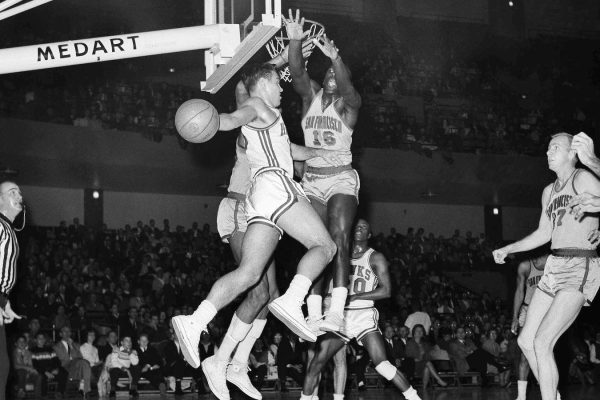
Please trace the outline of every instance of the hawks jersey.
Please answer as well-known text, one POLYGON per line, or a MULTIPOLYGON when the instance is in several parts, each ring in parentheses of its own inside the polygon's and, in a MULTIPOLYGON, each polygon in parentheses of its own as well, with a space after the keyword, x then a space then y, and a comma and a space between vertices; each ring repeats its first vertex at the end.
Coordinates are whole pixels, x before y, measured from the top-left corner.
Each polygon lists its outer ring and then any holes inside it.
MULTIPOLYGON (((334 100, 324 111, 322 108, 323 88, 315 96, 306 114, 301 121, 304 134, 305 146, 315 148, 323 148, 329 150, 350 151, 352 140, 353 129, 346 126, 338 113, 335 109, 334 105, 339 99, 334 100)), ((321 157, 316 157, 306 161, 307 165, 313 167, 331 167, 332 165, 321 157)), ((352 154, 341 155, 342 163, 339 165, 347 165, 352 163, 352 154)))
MULTIPOLYGON (((373 291, 377 287, 378 279, 370 264, 370 257, 375 251, 374 249, 370 248, 358 258, 353 258, 349 261, 352 269, 349 283, 348 294, 351 295, 373 291)), ((346 309, 351 309, 373 307, 375 302, 371 300, 352 300, 346 307, 346 309)))
POLYGON ((523 303, 527 305, 529 304, 537 286, 539 281, 543 275, 544 271, 545 263, 540 265, 536 265, 536 260, 540 260, 540 258, 535 259, 529 259, 530 269, 529 274, 526 280, 526 292, 524 298, 523 303))
POLYGON ((258 128, 247 125, 242 126, 241 130, 246 142, 246 153, 252 178, 262 169, 272 167, 281 169, 287 173, 290 177, 293 176, 293 162, 291 154, 291 147, 286 128, 280 113, 276 108, 268 107, 276 113, 277 117, 275 121, 269 126, 262 128, 258 128))
POLYGON ((233 192, 241 194, 245 194, 250 185, 250 169, 247 156, 246 155, 246 147, 247 145, 246 140, 241 133, 236 140, 236 161, 232 170, 228 188, 228 192, 233 192))
POLYGON ((575 219, 574 214, 570 214, 567 206, 572 197, 578 194, 574 185, 574 179, 581 170, 577 168, 565 183, 562 188, 557 188, 557 181, 552 187, 550 198, 546 207, 545 212, 552 224, 551 249, 565 248, 588 249, 595 249, 596 246, 590 243, 587 238, 590 232, 598 228, 598 217, 590 215, 586 215, 580 222, 575 219))

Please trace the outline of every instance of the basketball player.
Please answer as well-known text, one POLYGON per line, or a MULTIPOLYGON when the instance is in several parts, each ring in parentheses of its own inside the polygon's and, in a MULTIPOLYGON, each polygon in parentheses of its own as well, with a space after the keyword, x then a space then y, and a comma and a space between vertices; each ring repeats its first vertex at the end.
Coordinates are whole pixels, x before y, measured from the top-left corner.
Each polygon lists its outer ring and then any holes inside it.
MULTIPOLYGON (((277 298, 279 294, 275 278, 275 264, 272 258, 259 283, 250 290, 234 314, 228 330, 216 355, 228 360, 234 347, 235 351, 231 361, 227 368, 226 379, 250 397, 259 400, 263 398, 261 394, 252 384, 248 376, 248 359, 255 342, 261 335, 266 323, 266 318, 268 311, 267 305, 269 301, 277 298)), ((245 146, 244 138, 241 133, 236 140, 236 159, 229 182, 227 197, 221 201, 217 216, 217 227, 223 242, 229 243, 236 263, 240 264, 242 257, 242 245, 247 226, 245 207, 246 193, 250 185, 251 176, 245 146)), ((238 108, 249 97, 243 83, 239 82, 236 88, 236 101, 238 108)))
MULTIPOLYGON (((349 302, 345 309, 344 324, 340 332, 328 332, 319 339, 319 348, 318 352, 308 366, 301 396, 301 400, 311 400, 314 391, 318 383, 319 374, 333 355, 352 339, 356 339, 359 345, 363 345, 371 358, 377 372, 400 389, 407 400, 415 400, 420 399, 416 391, 401 372, 387 360, 384 341, 378 326, 378 312, 374 305, 374 301, 389 298, 391 294, 391 283, 388 270, 388 262, 382 254, 368 247, 368 240, 370 236, 370 225, 363 219, 359 219, 354 230, 354 241, 350 263, 352 269, 349 286, 349 302)), ((336 388, 335 400, 343 398, 344 387, 336 388)))
POLYGON ((13 225, 14 220, 23 209, 23 200, 19 186, 11 181, 0 181, 0 399, 5 399, 6 393, 6 385, 10 366, 4 325, 12 323, 16 319, 22 319, 12 309, 8 296, 15 283, 17 274, 16 270, 19 253, 19 247, 13 225))
POLYGON ((568 202, 579 193, 587 192, 595 196, 600 195, 600 181, 590 172, 575 168, 578 159, 576 151, 571 148, 573 136, 565 133, 559 133, 553 136, 548 146, 547 155, 549 168, 557 174, 557 180, 545 188, 542 195, 542 212, 537 230, 521 240, 494 251, 493 255, 496 263, 503 264, 508 254, 534 249, 550 241, 551 245, 551 254, 547 260, 544 273, 533 296, 527 312, 525 324, 518 338, 518 342, 529 362, 529 366, 539 382, 543 400, 557 400, 558 371, 553 354, 553 349, 558 339, 574 321, 584 305, 589 305, 595 296, 600 285, 600 267, 595 247, 587 240, 589 233, 598 229, 598 214, 585 214, 579 221, 569 211, 568 202))
MULTIPOLYGON (((585 132, 581 132, 573 137, 572 149, 576 151, 580 161, 586 166, 595 174, 600 177, 600 159, 594 154, 594 142, 585 132)), ((574 214, 577 219, 581 218, 585 213, 594 212, 600 212, 600 197, 587 193, 581 193, 571 199, 569 206, 570 212, 574 214)), ((592 243, 598 241, 598 232, 590 233, 590 242, 595 236, 596 240, 592 243)))
POLYGON ((313 206, 325 223, 338 249, 333 264, 333 289, 330 309, 324 320, 320 321, 322 310, 321 297, 322 283, 318 283, 307 300, 309 315, 309 321, 315 330, 338 331, 342 325, 343 311, 346 303, 351 229, 356 213, 360 183, 357 172, 351 167, 352 157, 350 150, 353 131, 361 104, 361 97, 352 85, 350 71, 343 62, 334 43, 325 36, 314 42, 331 61, 331 67, 327 70, 322 87, 310 78, 304 66, 302 51, 303 23, 298 9, 294 18, 290 9, 289 18, 284 20, 289 40, 289 67, 294 89, 302 97, 302 125, 306 146, 347 151, 347 156, 342 159, 340 163, 332 167, 321 158, 314 158, 307 160, 302 185, 313 206))
MULTIPOLYGON (((523 327, 525 322, 528 307, 537 285, 543 274, 545 265, 548 255, 539 256, 527 259, 519 263, 517 274, 516 288, 514 296, 513 309, 513 317, 511 327, 512 333, 517 334, 519 329, 523 327)), ((527 359, 523 353, 520 358, 518 376, 518 395, 517 400, 525 400, 529 373, 530 369, 527 359)))
MULTIPOLYGON (((259 281, 265 267, 269 262, 282 234, 286 232, 309 249, 298 264, 298 271, 286 293, 269 304, 269 310, 287 325, 289 329, 305 340, 315 342, 316 336, 305 322, 301 307, 302 302, 314 280, 331 260, 336 250, 335 244, 298 184, 292 180, 293 166, 292 159, 305 160, 315 156, 330 157, 336 163, 337 153, 321 149, 311 149, 290 144, 285 125, 277 108, 280 104, 282 88, 279 84, 279 77, 274 67, 269 64, 249 66, 242 79, 250 97, 232 114, 220 114, 220 130, 228 131, 242 126, 242 134, 252 178, 245 202, 246 214, 248 227, 242 244, 242 258, 238 268, 222 277, 214 284, 206 300, 202 302, 193 315, 174 317, 172 321, 186 359, 194 368, 199 366, 198 346, 200 334, 218 311, 259 281)), ((228 361, 220 357, 206 359, 202 364, 212 391, 221 400, 229 400, 229 395, 225 380, 228 361)), ((249 322, 256 318, 256 313, 250 320, 239 324, 239 328, 249 332, 249 322)), ((231 355, 237 343, 226 343, 231 355)))

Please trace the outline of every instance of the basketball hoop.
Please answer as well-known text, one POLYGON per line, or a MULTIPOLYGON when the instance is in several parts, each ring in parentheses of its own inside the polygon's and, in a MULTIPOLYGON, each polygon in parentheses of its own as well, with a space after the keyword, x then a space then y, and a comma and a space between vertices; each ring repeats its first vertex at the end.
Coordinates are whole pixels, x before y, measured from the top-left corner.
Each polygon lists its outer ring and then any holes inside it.
MULTIPOLYGON (((302 46, 303 59, 307 60, 314 50, 315 44, 313 43, 313 39, 321 37, 325 32, 325 27, 321 24, 317 22, 309 20, 305 20, 305 26, 309 27, 304 31, 308 31, 308 35, 303 39, 302 46)), ((266 48, 270 56, 273 58, 283 53, 283 52, 289 44, 290 39, 287 36, 287 32, 285 28, 283 28, 266 44, 266 48)), ((279 71, 281 79, 285 80, 287 82, 291 82, 291 76, 288 65, 287 65, 279 71)))

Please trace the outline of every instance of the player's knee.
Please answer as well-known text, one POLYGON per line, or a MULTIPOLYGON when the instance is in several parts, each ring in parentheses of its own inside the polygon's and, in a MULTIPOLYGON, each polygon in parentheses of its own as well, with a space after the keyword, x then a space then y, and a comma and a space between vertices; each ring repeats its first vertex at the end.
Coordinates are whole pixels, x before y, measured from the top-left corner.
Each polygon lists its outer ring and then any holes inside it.
POLYGON ((529 338, 524 335, 520 334, 517 339, 517 343, 520 349, 525 352, 526 351, 532 351, 533 349, 533 341, 529 338))
POLYGON ((325 240, 321 246, 326 257, 328 263, 332 260, 335 255, 337 251, 337 246, 335 242, 330 238, 329 238, 325 240))
POLYGON ((391 364, 388 360, 386 360, 376 365, 375 370, 383 377, 387 380, 390 381, 394 378, 397 372, 397 368, 391 364))
POLYGON ((544 352, 548 351, 551 347, 551 340, 547 336, 542 334, 537 334, 539 335, 536 335, 533 341, 533 347, 536 354, 540 352, 544 352))
POLYGON ((254 272, 251 268, 239 268, 238 272, 237 277, 239 283, 246 288, 252 287, 258 283, 261 277, 259 273, 254 272))

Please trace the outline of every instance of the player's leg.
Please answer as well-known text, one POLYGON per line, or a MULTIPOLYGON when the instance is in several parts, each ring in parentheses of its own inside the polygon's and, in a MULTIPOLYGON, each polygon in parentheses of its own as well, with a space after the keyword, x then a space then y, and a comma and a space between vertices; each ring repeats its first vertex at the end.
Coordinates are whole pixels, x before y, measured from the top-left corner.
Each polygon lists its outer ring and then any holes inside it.
POLYGON ((538 364, 534 349, 534 340, 539 327, 544 317, 547 313, 552 303, 553 299, 550 295, 538 289, 536 289, 529 305, 525 323, 517 339, 518 344, 526 358, 533 373, 536 378, 539 382, 538 364))
MULTIPOLYGON (((319 323, 323 312, 322 307, 322 297, 325 289, 324 285, 325 281, 325 274, 321 274, 314 282, 310 290, 310 293, 306 300, 309 320, 307 322, 311 325, 315 325, 315 331, 318 331, 317 320, 319 323)), ((327 206, 318 198, 307 194, 313 208, 319 216, 324 225, 327 225, 327 206)))
POLYGON ((529 363, 524 353, 521 353, 518 369, 518 393, 517 400, 526 400, 526 394, 529 374, 530 370, 529 363))
POLYGON ((289 329, 307 341, 316 341, 316 336, 306 323, 301 309, 301 305, 313 282, 323 271, 326 266, 332 259, 336 250, 336 246, 319 217, 306 198, 298 196, 298 201, 279 217, 277 224, 281 228, 293 238, 297 240, 308 249, 298 264, 297 272, 285 294, 269 304, 269 310, 278 318, 287 325, 289 329))
MULTIPOLYGON (((257 399, 262 397, 260 393, 252 384, 247 373, 247 366, 250 353, 255 343, 260 337, 267 322, 266 318, 268 313, 267 300, 277 298, 279 294, 275 278, 275 264, 272 260, 258 285, 263 285, 264 281, 268 284, 264 291, 269 294, 266 301, 262 293, 259 294, 260 300, 249 300, 254 302, 253 310, 259 309, 260 310, 253 322, 251 328, 245 338, 238 344, 231 363, 227 370, 227 380, 234 384, 250 397, 257 399)), ((247 300, 254 296, 255 287, 248 293, 247 300)))
MULTIPOLYGON (((235 298, 235 294, 242 293, 259 280, 259 291, 267 297, 269 290, 266 276, 262 279, 264 268, 270 260, 273 252, 278 242, 280 234, 278 230, 271 226, 262 224, 250 224, 247 229, 242 246, 242 260, 238 268, 218 280, 213 286, 207 298, 199 308, 205 303, 217 304, 223 307, 235 298), (225 293, 232 290, 233 293, 225 293)), ((227 346, 227 350, 222 353, 220 348, 216 355, 207 359, 202 362, 202 367, 207 379, 210 389, 219 400, 229 400, 229 392, 227 388, 226 381, 229 357, 239 342, 239 337, 230 338, 226 337, 220 347, 227 346)), ((252 325, 242 321, 234 315, 231 332, 245 332, 244 339, 252 325)), ((255 309, 247 301, 245 309, 241 309, 245 317, 254 319, 262 307, 255 309)), ((260 393, 248 387, 247 391, 257 398, 261 398, 260 393)))
POLYGON ((343 400, 344 396, 347 378, 347 371, 346 346, 342 346, 335 354, 333 358, 334 362, 334 367, 333 380, 334 392, 333 396, 334 400, 343 400))
POLYGON ((316 353, 312 360, 307 367, 303 385, 303 389, 301 395, 301 400, 309 400, 312 398, 315 388, 318 387, 320 374, 322 370, 330 359, 342 348, 344 347, 344 341, 334 334, 329 334, 322 337, 318 343, 316 353))
POLYGON ((543 400, 555 400, 557 395, 558 377, 558 371, 554 357, 553 350, 557 340, 571 325, 578 315, 585 301, 585 297, 581 292, 574 290, 561 290, 556 295, 549 310, 540 325, 534 339, 534 349, 538 365, 539 380, 542 397, 543 400))
POLYGON ((339 194, 335 194, 329 200, 327 206, 328 213, 327 217, 328 225, 328 229, 337 247, 337 252, 333 262, 333 286, 331 306, 328 314, 321 325, 321 329, 328 331, 338 331, 342 323, 344 307, 346 302, 350 260, 350 247, 352 227, 356 214, 358 203, 355 195, 339 194))
POLYGON ((182 353, 192 367, 197 368, 200 363, 198 347, 201 332, 206 329, 207 324, 211 321, 219 310, 231 302, 239 295, 258 282, 277 245, 281 233, 272 226, 261 224, 253 224, 248 227, 243 243, 242 250, 243 258, 238 268, 223 276, 214 283, 208 296, 191 316, 177 316, 172 319, 174 330, 182 347, 182 353))
POLYGON ((417 393, 408 380, 397 368, 390 363, 387 359, 383 337, 379 331, 375 331, 366 334, 365 336, 360 339, 367 352, 368 352, 377 372, 383 377, 394 384, 403 394, 407 400, 421 400, 417 393))

